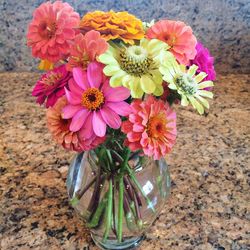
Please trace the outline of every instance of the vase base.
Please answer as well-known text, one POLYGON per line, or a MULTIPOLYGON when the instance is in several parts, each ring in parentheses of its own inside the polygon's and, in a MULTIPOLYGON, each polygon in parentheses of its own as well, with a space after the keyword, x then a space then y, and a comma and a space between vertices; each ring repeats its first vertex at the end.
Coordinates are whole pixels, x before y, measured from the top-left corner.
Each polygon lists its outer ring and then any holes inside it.
POLYGON ((99 248, 107 250, 107 249, 112 250, 126 250, 133 249, 137 248, 140 244, 145 238, 145 235, 140 236, 138 237, 128 238, 124 241, 120 243, 117 242, 117 240, 108 240, 104 243, 103 243, 101 238, 92 234, 91 233, 92 238, 95 243, 99 248))

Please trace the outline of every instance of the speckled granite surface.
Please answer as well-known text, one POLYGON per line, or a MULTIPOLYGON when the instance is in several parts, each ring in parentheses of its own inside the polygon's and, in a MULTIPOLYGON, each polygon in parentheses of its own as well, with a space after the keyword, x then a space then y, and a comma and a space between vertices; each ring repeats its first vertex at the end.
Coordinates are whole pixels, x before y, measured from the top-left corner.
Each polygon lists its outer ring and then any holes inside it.
MULTIPOLYGON (((215 97, 210 112, 207 117, 201 117, 191 110, 178 107, 178 141, 168 159, 170 165, 172 180, 172 194, 159 218, 147 234, 147 238, 139 249, 148 250, 154 249, 159 250, 224 250, 243 250, 250 249, 249 177, 250 173, 250 112, 249 108, 250 76, 246 75, 228 75, 219 77, 215 90, 215 97)), ((39 74, 23 73, 1 73, 0 77, 1 81, 0 100, 0 250, 24 250, 28 249, 45 250, 74 250, 89 246, 89 250, 96 250, 85 228, 75 215, 67 200, 65 181, 67 170, 72 153, 66 152, 52 141, 45 124, 45 110, 37 106, 30 93, 39 74)))
MULTIPOLYGON (((147 21, 154 19, 158 20, 162 18, 173 19, 179 19, 191 25, 196 35, 211 51, 216 58, 217 71, 223 72, 250 73, 250 36, 249 32, 250 28, 250 1, 248 0, 181 0, 176 1, 158 0, 66 0, 82 15, 88 11, 92 11, 96 9, 105 10, 113 9, 116 10, 126 10, 147 21)), ((42 0, 0 0, 0 71, 11 70, 27 71, 34 70, 37 64, 31 57, 31 53, 25 44, 27 39, 25 37, 27 25, 31 19, 33 10, 44 1, 42 0)))

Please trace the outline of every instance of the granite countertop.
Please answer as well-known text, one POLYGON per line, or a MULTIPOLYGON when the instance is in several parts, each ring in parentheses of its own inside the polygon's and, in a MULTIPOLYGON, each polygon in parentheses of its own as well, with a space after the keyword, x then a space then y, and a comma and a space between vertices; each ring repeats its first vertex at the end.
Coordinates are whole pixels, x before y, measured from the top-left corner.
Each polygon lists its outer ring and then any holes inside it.
MULTIPOLYGON (((139 249, 143 250, 178 249, 183 250, 238 249, 250 249, 249 177, 250 157, 249 151, 250 145, 250 100, 249 96, 250 88, 250 76, 246 75, 219 76, 214 90, 215 96, 209 114, 205 117, 200 117, 190 108, 175 107, 178 111, 178 139, 173 151, 168 157, 172 179, 172 190, 171 195, 164 209, 158 219, 147 233, 147 238, 139 249)), ((96 250, 84 225, 79 221, 68 203, 65 182, 68 166, 73 153, 64 151, 52 141, 45 123, 45 110, 35 104, 35 100, 31 95, 32 87, 40 75, 33 73, 1 73, 0 78, 0 183, 0 249, 4 250, 27 249, 55 250, 64 249, 68 250, 83 249, 88 246, 92 250, 96 250)))

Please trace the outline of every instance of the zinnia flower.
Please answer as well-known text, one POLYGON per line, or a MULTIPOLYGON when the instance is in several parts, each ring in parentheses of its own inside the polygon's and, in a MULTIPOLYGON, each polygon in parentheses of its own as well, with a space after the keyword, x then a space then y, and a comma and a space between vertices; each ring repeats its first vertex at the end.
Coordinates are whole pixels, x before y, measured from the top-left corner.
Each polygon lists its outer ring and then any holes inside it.
POLYGON ((162 76, 159 70, 161 54, 166 52, 167 47, 168 48, 167 44, 163 42, 156 39, 149 40, 147 39, 141 39, 139 45, 135 45, 127 47, 117 47, 110 46, 107 52, 99 56, 99 60, 103 63, 107 65, 104 69, 104 73, 108 76, 111 76, 110 83, 111 87, 123 86, 131 90, 131 96, 135 98, 141 98, 144 92, 148 94, 152 93, 157 96, 159 96, 163 93, 162 80, 162 76))
POLYGON ((68 70, 73 71, 71 70, 75 67, 80 67, 85 70, 87 67, 88 63, 95 60, 97 56, 98 56, 103 53, 107 50, 108 46, 107 42, 102 38, 101 37, 99 32, 93 30, 86 33, 85 36, 82 34, 78 34, 75 38, 73 45, 71 47, 70 52, 70 56, 68 60, 67 69, 68 70))
POLYGON ((173 90, 177 91, 177 92, 181 97, 181 105, 186 106, 190 103, 200 114, 204 114, 204 107, 208 109, 209 105, 208 101, 204 97, 213 98, 213 93, 204 89, 208 87, 213 87, 213 81, 207 81, 201 82, 207 75, 206 73, 202 72, 195 76, 198 66, 194 65, 190 66, 188 71, 184 65, 179 65, 173 56, 168 55, 168 58, 162 60, 165 62, 161 65, 160 70, 163 75, 163 79, 169 84, 168 87, 173 90))
POLYGON ((28 28, 27 38, 27 42, 28 46, 32 48, 32 53, 34 57, 38 57, 42 59, 46 59, 52 62, 56 62, 65 57, 69 52, 69 45, 70 41, 74 39, 75 35, 75 28, 78 27, 80 20, 79 14, 75 12, 71 6, 67 3, 63 3, 60 1, 53 2, 55 3, 47 2, 42 4, 34 11, 33 15, 33 19, 28 28))
POLYGON ((114 129, 118 129, 121 125, 121 119, 119 115, 126 116, 130 111, 130 105, 123 100, 127 99, 130 95, 130 93, 125 87, 111 88, 109 85, 109 80, 103 73, 103 66, 97 62, 91 62, 88 66, 87 71, 84 71, 80 68, 74 68, 73 71, 74 83, 73 81, 69 83, 69 90, 65 89, 67 98, 69 103, 63 110, 63 117, 66 119, 72 118, 72 121, 70 125, 70 130, 74 132, 79 131, 82 127, 81 135, 86 138, 91 138, 94 134, 102 138, 106 133, 106 129, 107 125, 114 129))
POLYGON ((148 29, 146 34, 148 38, 152 39, 156 38, 167 43, 171 47, 170 50, 174 55, 180 64, 189 65, 189 60, 195 59, 196 51, 195 47, 197 42, 195 35, 194 37, 191 27, 180 21, 165 20, 161 20, 156 23, 150 28, 148 29))
POLYGON ((100 144, 104 142, 105 138, 105 137, 100 138, 100 137, 93 136, 93 137, 87 139, 83 137, 80 136, 80 133, 73 132, 69 130, 70 122, 71 124, 71 119, 63 119, 62 116, 62 110, 67 104, 67 100, 65 96, 59 98, 54 107, 48 109, 47 112, 47 125, 50 132, 51 132, 54 139, 58 144, 62 145, 65 149, 77 151, 79 152, 88 150, 92 149, 96 147, 100 144))
POLYGON ((172 111, 168 103, 164 104, 163 100, 158 100, 154 97, 150 95, 145 101, 140 100, 136 100, 131 103, 132 111, 129 115, 127 121, 122 122, 122 131, 127 135, 127 139, 125 141, 125 145, 129 147, 133 151, 139 150, 143 150, 144 154, 149 156, 153 156, 154 159, 157 160, 169 153, 175 142, 176 138, 176 113, 172 111))
POLYGON ((197 53, 195 57, 191 62, 191 64, 194 64, 198 66, 197 73, 204 72, 208 75, 207 76, 204 80, 209 80, 214 81, 216 78, 216 73, 214 67, 214 59, 210 54, 209 50, 202 45, 202 43, 198 42, 196 46, 196 49, 197 53))
POLYGON ((80 23, 80 28, 83 33, 86 33, 87 31, 94 30, 99 31, 104 39, 107 40, 121 39, 124 43, 134 44, 134 40, 141 40, 144 36, 144 32, 142 22, 134 16, 126 12, 116 12, 112 11, 107 12, 97 11, 87 13, 82 19, 80 23))
POLYGON ((46 108, 52 106, 56 103, 57 99, 65 94, 64 88, 68 83, 72 75, 71 73, 67 71, 65 65, 62 65, 42 75, 41 77, 36 84, 32 92, 32 95, 37 97, 37 98, 36 102, 40 104, 41 106, 46 100, 46 108))

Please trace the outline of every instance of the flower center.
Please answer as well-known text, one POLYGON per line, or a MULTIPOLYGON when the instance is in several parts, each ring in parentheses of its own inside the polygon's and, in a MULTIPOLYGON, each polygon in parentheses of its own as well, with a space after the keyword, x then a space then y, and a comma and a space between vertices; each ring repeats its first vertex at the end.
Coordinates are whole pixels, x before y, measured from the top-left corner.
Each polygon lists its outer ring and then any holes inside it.
POLYGON ((104 96, 102 92, 99 89, 95 88, 89 88, 83 93, 82 98, 82 105, 88 109, 91 110, 95 110, 100 108, 104 102, 104 96))
POLYGON ((52 72, 48 74, 42 79, 42 83, 46 86, 48 87, 51 86, 55 85, 62 77, 62 74, 60 73, 56 73, 52 72))
POLYGON ((139 46, 133 45, 135 46, 131 46, 126 49, 122 50, 120 54, 120 64, 122 69, 128 73, 135 76, 140 76, 148 72, 149 69, 152 64, 153 60, 154 59, 149 58, 148 54, 146 50, 140 46, 139 46))
POLYGON ((163 136, 166 129, 166 123, 167 125, 166 116, 164 113, 160 113, 155 116, 149 119, 148 126, 147 125, 147 130, 149 137, 154 138, 158 138, 163 136))
POLYGON ((57 26, 55 22, 52 22, 44 21, 39 24, 39 33, 41 36, 42 37, 46 39, 50 39, 55 35, 57 28, 57 26))
POLYGON ((172 35, 166 34, 163 38, 164 41, 171 47, 173 47, 175 44, 177 39, 175 35, 171 34, 172 35))
POLYGON ((197 91, 197 85, 192 77, 187 74, 183 74, 179 76, 178 76, 175 81, 176 81, 176 85, 186 94, 190 95, 194 95, 197 91))

